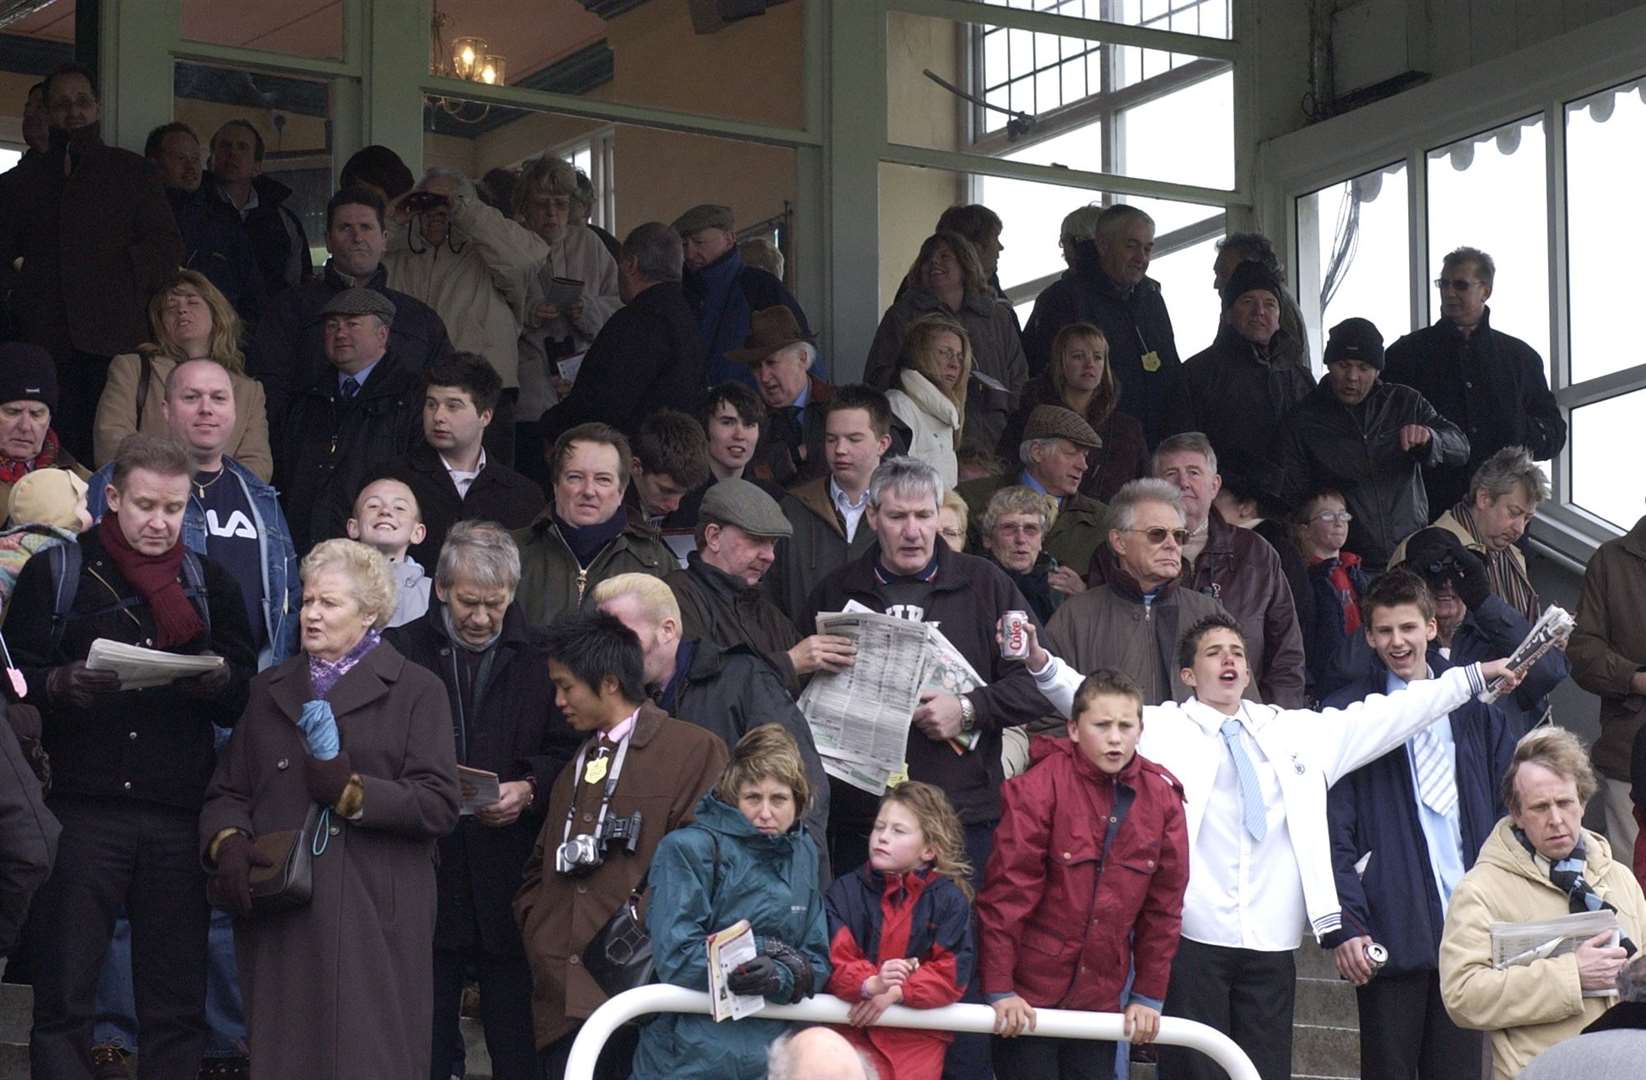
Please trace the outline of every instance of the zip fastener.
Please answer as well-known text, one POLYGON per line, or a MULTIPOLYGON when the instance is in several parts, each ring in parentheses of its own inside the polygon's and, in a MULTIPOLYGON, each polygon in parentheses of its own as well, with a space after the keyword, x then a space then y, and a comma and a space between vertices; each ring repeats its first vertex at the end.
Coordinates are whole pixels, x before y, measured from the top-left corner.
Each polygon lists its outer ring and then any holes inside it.
POLYGON ((580 607, 582 602, 590 571, 610 549, 615 540, 611 541, 596 554, 588 569, 583 568, 559 531, 556 527, 553 532, 560 541, 573 562, 579 567, 576 576, 576 597, 575 606, 580 607))

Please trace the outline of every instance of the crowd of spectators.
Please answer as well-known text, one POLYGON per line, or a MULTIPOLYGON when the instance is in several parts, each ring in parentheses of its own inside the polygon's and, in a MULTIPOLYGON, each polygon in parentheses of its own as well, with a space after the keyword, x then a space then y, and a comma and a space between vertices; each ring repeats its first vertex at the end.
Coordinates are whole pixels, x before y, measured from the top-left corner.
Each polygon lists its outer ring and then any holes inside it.
POLYGON ((1510 1077, 1567 1037, 1642 1026, 1638 1013, 1646 818, 1646 518, 1591 562, 1572 643, 1513 673, 1505 658, 1543 613, 1524 547, 1567 430, 1535 351, 1490 324, 1493 259, 1465 246, 1442 261, 1440 320, 1391 344, 1361 317, 1328 328, 1317 382, 1299 309, 1268 239, 1231 234, 1210 269, 1223 311, 1214 344, 1184 361, 1151 263, 1155 222, 1126 203, 1075 211, 1057 236, 1067 268, 1021 326, 996 277, 1004 224, 986 206, 949 207, 920 247, 864 358, 826 355, 775 247, 714 202, 610 235, 592 227, 589 178, 548 152, 477 180, 442 166, 417 177, 388 146, 351 157, 326 205, 321 267, 253 122, 157 127, 139 155, 100 142, 95 75, 70 64, 33 90, 46 133, 0 185, 0 264, 10 341, 0 344, 0 589, 8 677, 0 744, 0 956, 35 989, 30 1064, 47 1078, 216 1077, 463 1076, 462 1012, 477 1016, 499 1080, 559 1080, 583 1024, 614 990, 594 950, 623 919, 650 939, 654 981, 709 990, 709 940, 747 922, 756 955, 725 976, 731 993, 782 1004, 831 995, 850 1004, 837 1031, 669 1014, 610 1037, 599 1077, 1124 1077, 1131 1055, 1154 1056, 1163 1080, 1221 1075, 1182 1047, 1151 1048, 1164 1013, 1225 1031, 1269 1080, 1291 1076, 1296 951, 1307 930, 1357 990, 1364 1076, 1510 1077), (855 666, 873 642, 819 630, 819 616, 846 609, 930 624, 970 679, 920 687, 900 767, 883 785, 819 752, 805 695, 855 666), (1620 929, 1521 965, 1492 965, 1491 925, 1611 911, 1620 929), (1037 1037, 1037 1009, 1122 1012, 1129 1046, 1037 1037), (887 1009, 988 1004, 994 1036, 880 1026, 887 1009), (1548 704, 1568 674, 1602 697, 1602 736, 1590 759, 1548 704), (157 675, 116 672, 110 646, 159 650, 157 675), (1598 794, 1606 835, 1580 825, 1598 794), (1010 618, 1027 649, 1004 648, 1010 618))

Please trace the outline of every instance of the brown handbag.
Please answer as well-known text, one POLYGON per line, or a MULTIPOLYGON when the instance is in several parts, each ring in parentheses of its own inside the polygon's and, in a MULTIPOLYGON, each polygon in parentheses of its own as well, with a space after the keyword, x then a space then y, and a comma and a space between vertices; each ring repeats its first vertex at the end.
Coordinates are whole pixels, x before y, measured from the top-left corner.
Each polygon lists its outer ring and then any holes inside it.
MULTIPOLYGON (((253 918, 299 908, 308 904, 313 893, 313 860, 325 851, 331 809, 317 803, 311 805, 301 829, 271 831, 253 838, 253 846, 273 864, 252 867, 249 877, 253 918)), ((208 898, 213 906, 233 910, 221 893, 217 877, 208 882, 208 898)))

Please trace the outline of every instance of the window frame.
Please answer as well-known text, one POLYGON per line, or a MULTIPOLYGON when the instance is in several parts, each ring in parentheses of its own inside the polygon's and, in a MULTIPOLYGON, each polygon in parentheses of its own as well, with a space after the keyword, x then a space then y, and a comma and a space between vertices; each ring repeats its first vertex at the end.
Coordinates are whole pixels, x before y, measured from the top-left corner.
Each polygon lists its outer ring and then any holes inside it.
MULTIPOLYGON (((1291 283, 1297 290, 1308 246, 1299 232, 1298 203, 1314 192, 1404 158, 1408 175, 1409 299, 1412 326, 1430 325, 1435 267, 1428 265, 1427 156, 1456 142, 1540 113, 1544 127, 1549 263, 1548 286, 1551 388, 1568 422, 1568 443, 1551 463, 1551 496, 1532 525, 1532 541, 1544 552, 1579 572, 1598 546, 1625 531, 1571 501, 1573 469, 1570 422, 1576 408, 1646 387, 1646 363, 1577 383, 1572 380, 1566 204, 1566 107, 1569 103, 1646 76, 1646 9, 1634 9, 1579 29, 1539 45, 1433 81, 1391 98, 1263 143, 1256 150, 1263 181, 1257 199, 1270 234, 1292 254, 1291 283)), ((1318 299, 1299 294, 1299 302, 1316 341, 1322 340, 1318 299)))

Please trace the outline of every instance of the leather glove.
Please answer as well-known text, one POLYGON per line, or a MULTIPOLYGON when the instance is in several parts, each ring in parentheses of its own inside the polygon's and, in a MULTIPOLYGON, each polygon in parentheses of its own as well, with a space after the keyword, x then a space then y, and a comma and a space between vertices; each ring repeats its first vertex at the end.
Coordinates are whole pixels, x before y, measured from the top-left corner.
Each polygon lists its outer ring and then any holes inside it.
POLYGON ((1457 580, 1459 573, 1456 564, 1459 556, 1467 552, 1458 538, 1448 530, 1430 526, 1415 533, 1407 542, 1405 566, 1433 587, 1447 580, 1457 580))
POLYGON ((784 993, 784 966, 772 957, 763 955, 740 965, 729 974, 726 986, 736 994, 776 998, 784 993))
POLYGON ((258 850, 250 839, 242 833, 234 833, 219 842, 216 858, 216 882, 218 899, 235 914, 241 917, 249 917, 253 911, 249 877, 253 868, 273 866, 273 860, 258 850))
POLYGON ((1459 597, 1469 610, 1474 610, 1490 596, 1491 590, 1490 581, 1484 561, 1475 553, 1460 546, 1456 557, 1461 574, 1455 579, 1454 586, 1459 597))
POLYGON ((348 753, 342 751, 335 757, 323 760, 310 755, 304 756, 304 776, 309 796, 316 802, 326 805, 333 805, 341 797, 353 771, 348 753))
POLYGON ((227 690, 232 680, 232 673, 226 661, 222 666, 207 672, 178 680, 173 684, 176 690, 188 697, 209 699, 219 696, 227 690))
POLYGON ((89 670, 84 660, 77 660, 51 670, 47 678, 47 696, 53 704, 70 706, 83 709, 91 707, 98 695, 119 691, 119 677, 114 671, 89 670))
POLYGON ((785 967, 791 974, 792 993, 785 1003, 793 1004, 813 993, 814 976, 811 966, 801 952, 780 939, 767 937, 759 940, 760 951, 785 967))

